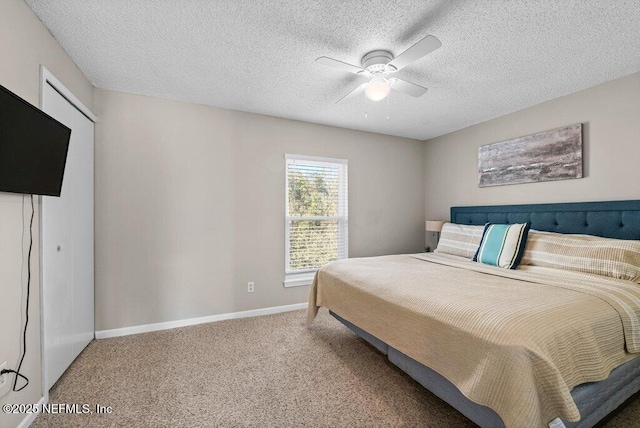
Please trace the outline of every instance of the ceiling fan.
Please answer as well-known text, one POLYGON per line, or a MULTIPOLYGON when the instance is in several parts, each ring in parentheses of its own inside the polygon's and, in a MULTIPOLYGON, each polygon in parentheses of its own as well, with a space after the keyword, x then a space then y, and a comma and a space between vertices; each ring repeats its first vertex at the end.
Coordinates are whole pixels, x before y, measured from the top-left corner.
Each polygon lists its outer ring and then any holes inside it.
POLYGON ((389 51, 378 50, 367 53, 362 59, 360 67, 327 57, 316 58, 317 63, 368 78, 370 80, 360 85, 336 102, 337 103, 350 98, 364 91, 369 100, 378 101, 386 98, 391 89, 401 92, 414 97, 419 97, 427 92, 427 88, 398 78, 389 78, 388 76, 398 71, 432 52, 443 45, 436 37, 429 35, 412 46, 395 58, 389 51))

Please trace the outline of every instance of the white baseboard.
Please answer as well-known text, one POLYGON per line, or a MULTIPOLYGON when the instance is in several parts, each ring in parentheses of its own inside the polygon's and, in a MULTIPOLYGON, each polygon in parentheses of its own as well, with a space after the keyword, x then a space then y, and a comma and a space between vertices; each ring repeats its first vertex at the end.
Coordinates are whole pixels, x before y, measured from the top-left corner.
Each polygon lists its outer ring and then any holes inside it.
POLYGON ((101 339, 143 333, 195 325, 225 320, 259 316, 280 313, 308 308, 308 303, 296 304, 252 310, 223 314, 195 318, 165 322, 127 327, 100 331, 95 332, 96 339, 101 339))
POLYGON ((43 405, 48 403, 48 394, 45 396, 41 397, 37 404, 36 405, 38 409, 38 412, 36 413, 27 414, 27 415, 18 426, 18 428, 28 428, 33 422, 41 411, 43 405))

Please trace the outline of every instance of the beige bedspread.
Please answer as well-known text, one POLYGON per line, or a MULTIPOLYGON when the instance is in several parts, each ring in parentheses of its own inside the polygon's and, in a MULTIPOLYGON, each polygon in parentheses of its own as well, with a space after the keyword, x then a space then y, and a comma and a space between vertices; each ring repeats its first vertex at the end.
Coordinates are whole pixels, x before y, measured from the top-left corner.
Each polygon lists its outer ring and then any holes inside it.
POLYGON ((310 295, 308 321, 313 322, 319 306, 326 307, 400 351, 443 375, 471 400, 495 409, 508 427, 527 427, 544 426, 558 416, 576 422, 581 417, 569 392, 577 384, 605 379, 612 369, 632 359, 640 349, 640 286, 631 282, 592 275, 524 265, 516 270, 508 270, 482 265, 458 257, 438 254, 422 254, 349 259, 332 263, 317 271, 310 295))

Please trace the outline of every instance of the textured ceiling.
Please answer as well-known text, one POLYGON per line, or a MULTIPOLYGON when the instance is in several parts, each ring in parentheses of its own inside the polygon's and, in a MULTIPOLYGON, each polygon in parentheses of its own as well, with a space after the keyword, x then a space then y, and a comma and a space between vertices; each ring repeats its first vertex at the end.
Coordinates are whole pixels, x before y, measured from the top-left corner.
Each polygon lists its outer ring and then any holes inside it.
POLYGON ((417 0, 411 1, 277 0, 25 0, 96 87, 368 131, 422 139, 432 138, 640 70, 640 0, 417 0), (364 95, 336 106, 335 102, 362 82, 360 77, 316 64, 315 59, 323 55, 358 65, 364 53, 381 48, 397 55, 428 34, 438 37, 444 45, 437 51, 398 72, 396 76, 430 88, 421 99, 393 92, 389 101, 365 104, 364 95), (387 107, 391 118, 386 122, 387 107))

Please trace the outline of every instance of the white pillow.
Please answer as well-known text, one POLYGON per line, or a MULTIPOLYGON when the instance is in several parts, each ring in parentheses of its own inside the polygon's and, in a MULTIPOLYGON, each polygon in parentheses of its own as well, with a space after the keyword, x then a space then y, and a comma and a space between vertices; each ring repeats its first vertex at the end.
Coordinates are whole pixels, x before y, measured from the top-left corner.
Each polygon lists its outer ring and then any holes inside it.
POLYGON ((464 257, 468 259, 472 259, 478 249, 484 229, 484 225, 474 226, 476 225, 466 225, 450 223, 445 223, 442 228, 439 242, 435 252, 459 256, 464 257))
POLYGON ((623 240, 576 234, 564 234, 536 231, 531 230, 529 234, 521 264, 526 265, 549 267, 595 274, 616 278, 640 282, 640 240, 623 240))

